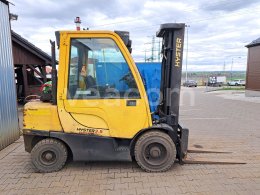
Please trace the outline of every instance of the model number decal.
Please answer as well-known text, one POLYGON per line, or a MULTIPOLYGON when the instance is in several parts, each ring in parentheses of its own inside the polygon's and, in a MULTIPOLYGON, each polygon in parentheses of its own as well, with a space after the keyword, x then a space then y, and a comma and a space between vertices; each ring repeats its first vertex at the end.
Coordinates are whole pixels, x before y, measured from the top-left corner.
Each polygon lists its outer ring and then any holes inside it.
POLYGON ((77 128, 77 132, 78 130, 80 134, 102 134, 103 132, 103 130, 101 129, 85 128, 77 128))

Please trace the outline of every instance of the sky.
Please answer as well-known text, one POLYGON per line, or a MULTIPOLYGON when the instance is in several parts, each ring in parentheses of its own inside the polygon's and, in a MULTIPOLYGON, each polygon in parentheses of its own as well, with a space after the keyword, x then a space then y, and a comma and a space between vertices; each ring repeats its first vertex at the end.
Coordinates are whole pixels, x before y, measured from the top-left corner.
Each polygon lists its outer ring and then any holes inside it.
MULTIPOLYGON (((35 1, 27 0, 9 0, 14 5, 10 5, 10 12, 18 15, 18 20, 11 23, 12 29, 22 36, 50 55, 50 39, 55 40, 55 36, 54 32, 58 30, 75 30, 74 20, 76 16, 80 17, 82 21, 81 27, 93 30, 122 30, 129 31, 133 49, 132 56, 136 62, 143 62, 148 58, 152 56, 152 40, 159 28, 160 24, 177 22, 186 24, 185 42, 183 64, 183 70, 186 70, 186 63, 188 71, 215 71, 246 70, 247 56, 248 49, 244 46, 260 37, 260 0, 186 0, 182 1, 172 0, 133 0, 129 1, 125 0, 79 0, 75 1, 71 0, 39 0, 35 1)), ((155 61, 158 61, 159 51, 159 39, 155 37, 154 44, 154 53, 155 61)))

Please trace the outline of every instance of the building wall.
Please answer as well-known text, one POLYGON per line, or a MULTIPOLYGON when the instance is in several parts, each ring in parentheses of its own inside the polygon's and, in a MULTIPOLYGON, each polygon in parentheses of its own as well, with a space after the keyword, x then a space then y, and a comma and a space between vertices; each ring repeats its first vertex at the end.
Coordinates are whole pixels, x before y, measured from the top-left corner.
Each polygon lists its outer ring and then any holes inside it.
POLYGON ((6 1, 0 1, 0 60, 0 150, 15 141, 19 138, 19 134, 18 119, 16 97, 16 92, 14 74, 13 60, 12 49, 11 36, 9 16, 9 9, 6 1))
POLYGON ((247 74, 246 81, 246 90, 259 91, 260 93, 260 44, 259 46, 249 47, 248 54, 247 74))
POLYGON ((23 64, 24 65, 28 64, 35 65, 45 65, 45 61, 44 61, 35 55, 31 53, 27 50, 25 49, 21 46, 13 41, 13 52, 14 64, 19 64, 19 65, 23 64))

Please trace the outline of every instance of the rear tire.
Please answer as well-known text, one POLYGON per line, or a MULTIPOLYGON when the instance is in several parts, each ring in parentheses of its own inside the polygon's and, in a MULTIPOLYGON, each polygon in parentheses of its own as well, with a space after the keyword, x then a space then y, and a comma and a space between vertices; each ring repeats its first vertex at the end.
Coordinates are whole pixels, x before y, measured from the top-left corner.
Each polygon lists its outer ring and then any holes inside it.
POLYGON ((147 172, 162 172, 166 171, 172 167, 176 158, 176 149, 175 144, 168 134, 165 133, 160 131, 150 131, 146 133, 145 133, 139 137, 135 145, 135 158, 138 164, 141 168, 147 172))
POLYGON ((43 173, 54 172, 59 170, 62 169, 66 162, 68 154, 66 146, 60 141, 55 139, 49 138, 40 141, 34 146, 31 152, 31 154, 32 162, 38 171, 43 173))

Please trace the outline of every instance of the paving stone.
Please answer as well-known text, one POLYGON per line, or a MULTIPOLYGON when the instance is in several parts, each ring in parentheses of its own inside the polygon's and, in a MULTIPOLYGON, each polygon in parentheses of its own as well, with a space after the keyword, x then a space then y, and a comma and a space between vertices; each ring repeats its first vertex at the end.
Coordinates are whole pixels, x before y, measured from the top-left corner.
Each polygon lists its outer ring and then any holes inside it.
POLYGON ((159 195, 163 194, 167 194, 166 188, 162 187, 157 187, 159 188, 151 188, 152 194, 155 194, 159 195))
POLYGON ((127 189, 129 190, 125 190, 121 191, 121 195, 136 195, 137 194, 135 189, 127 189))
POLYGON ((136 191, 138 195, 150 195, 151 193, 151 189, 149 188, 137 188, 136 191))
POLYGON ((119 184, 115 184, 114 189, 117 190, 123 190, 128 189, 128 183, 117 183, 119 184))
POLYGON ((50 185, 50 187, 61 187, 65 186, 65 182, 63 181, 64 182, 58 181, 53 181, 50 185))
POLYGON ((130 183, 128 184, 129 186, 128 185, 129 189, 142 188, 143 188, 143 183, 141 182, 133 182, 135 183, 130 183))
POLYGON ((106 195, 121 195, 121 191, 119 190, 112 191, 108 190, 106 191, 106 195))
POLYGON ((110 191, 114 190, 114 188, 115 184, 102 184, 101 183, 100 188, 101 191, 106 190, 112 190, 110 191))
POLYGON ((135 181, 136 180, 132 177, 128 178, 130 177, 125 177, 127 178, 120 178, 120 182, 123 183, 131 183, 135 181))

